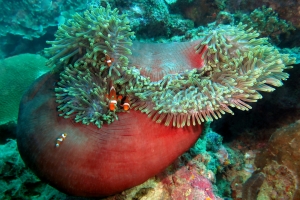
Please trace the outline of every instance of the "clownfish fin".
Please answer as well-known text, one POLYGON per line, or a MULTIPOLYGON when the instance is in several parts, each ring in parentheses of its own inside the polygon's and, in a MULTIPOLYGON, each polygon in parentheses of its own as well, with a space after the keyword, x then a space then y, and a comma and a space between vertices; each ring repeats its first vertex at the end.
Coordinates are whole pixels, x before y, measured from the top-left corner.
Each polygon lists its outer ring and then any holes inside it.
POLYGON ((130 101, 128 96, 125 96, 125 98, 123 104, 121 105, 125 111, 128 111, 130 108, 130 101))

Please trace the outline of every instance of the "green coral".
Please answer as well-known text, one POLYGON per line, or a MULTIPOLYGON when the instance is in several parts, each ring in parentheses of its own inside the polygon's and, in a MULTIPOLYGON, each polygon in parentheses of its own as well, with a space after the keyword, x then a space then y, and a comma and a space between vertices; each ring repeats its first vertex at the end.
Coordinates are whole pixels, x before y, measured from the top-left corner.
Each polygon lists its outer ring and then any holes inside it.
POLYGON ((47 184, 43 182, 30 171, 25 165, 19 154, 16 140, 9 140, 4 144, 0 144, 0 192, 0 199, 21 199, 25 200, 40 199, 60 199, 62 200, 67 198, 66 194, 61 193, 47 184))
POLYGON ((226 8, 227 4, 227 0, 215 0, 215 3, 220 10, 224 10, 226 8))
POLYGON ((281 19, 278 17, 278 13, 274 12, 272 8, 268 8, 264 6, 262 8, 258 8, 249 14, 242 14, 239 16, 237 15, 238 18, 240 18, 240 22, 247 25, 247 28, 252 28, 258 32, 259 34, 260 32, 261 37, 270 37, 271 41, 275 43, 276 44, 280 43, 280 36, 281 34, 285 34, 289 35, 291 31, 295 31, 295 28, 291 23, 281 19))
POLYGON ((0 61, 0 98, 0 125, 6 124, 10 122, 17 122, 19 107, 20 102, 23 94, 26 90, 32 83, 35 79, 52 69, 45 66, 47 59, 39 55, 31 54, 21 54, 19 55, 10 57, 0 61))
POLYGON ((79 0, 58 1, 44 0, 34 1, 36 0, 26 0, 18 1, 4 0, 0 0, 1 4, 0 31, 0 36, 13 35, 17 35, 21 36, 25 39, 31 40, 35 38, 38 38, 46 34, 47 28, 57 26, 59 18, 63 18, 62 13, 70 12, 75 11, 82 11, 86 9, 86 2, 79 0))

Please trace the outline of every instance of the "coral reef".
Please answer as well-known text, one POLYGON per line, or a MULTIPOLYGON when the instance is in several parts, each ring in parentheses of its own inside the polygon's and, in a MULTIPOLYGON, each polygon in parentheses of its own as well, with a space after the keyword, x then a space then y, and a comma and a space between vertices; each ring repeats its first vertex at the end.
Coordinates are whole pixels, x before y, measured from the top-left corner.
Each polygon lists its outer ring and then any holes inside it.
POLYGON ((300 64, 300 47, 295 47, 293 48, 286 48, 280 49, 280 52, 286 54, 290 54, 291 56, 296 58, 295 64, 300 64))
MULTIPOLYGON (((230 157, 226 147, 225 148, 222 144, 222 140, 223 140, 222 136, 213 131, 210 127, 210 123, 205 123, 204 129, 201 135, 201 136, 197 141, 194 146, 190 148, 189 152, 190 152, 191 156, 194 156, 193 160, 197 161, 201 163, 205 165, 205 169, 209 170, 213 174, 217 173, 217 171, 222 169, 222 168, 227 166, 232 163, 230 163, 230 157)), ((211 182, 215 182, 215 179, 214 174, 212 178, 209 178, 213 181, 211 182)), ((201 164, 196 165, 201 166, 201 164)))
POLYGON ((296 174, 285 165, 281 165, 279 164, 275 161, 274 161, 269 165, 265 167, 264 167, 262 171, 265 177, 265 178, 262 183, 262 184, 258 189, 259 193, 257 195, 257 199, 259 200, 268 199, 266 198, 273 199, 296 199, 299 197, 295 196, 300 192, 295 192, 300 189, 298 189, 298 179, 296 174))
POLYGON ((0 101, 0 125, 2 125, 12 121, 12 122, 16 123, 18 115, 19 104, 22 96, 25 90, 31 85, 34 80, 51 69, 45 65, 47 59, 39 55, 29 54, 23 54, 11 57, 10 57, 0 61, 0 94, 1 92, 0 101))
POLYGON ((215 0, 215 2, 217 6, 219 9, 220 10, 224 10, 226 7, 227 0, 215 0))
POLYGON ((218 189, 218 193, 220 196, 239 200, 248 197, 250 192, 253 191, 255 196, 259 184, 258 180, 262 178, 261 176, 255 176, 254 174, 257 169, 254 162, 257 155, 262 151, 265 146, 266 142, 263 140, 251 137, 249 137, 245 131, 231 141, 222 145, 226 147, 226 149, 229 155, 229 159, 230 163, 226 165, 222 165, 218 167, 218 171, 216 175, 216 185, 218 189), (249 178, 253 173, 253 178, 249 180, 249 178), (250 186, 252 187, 250 190, 250 186), (252 183, 255 182, 255 184, 252 183))
POLYGON ((66 195, 59 192, 50 186, 45 184, 34 175, 25 165, 21 158, 17 148, 17 144, 15 140, 8 140, 6 144, 0 145, 0 179, 0 192, 1 190, 0 197, 2 199, 22 199, 26 200, 35 199, 65 199, 66 195))
POLYGON ((300 139, 299 132, 300 122, 296 120, 296 122, 287 126, 281 128, 274 132, 269 141, 267 146, 265 150, 258 154, 256 158, 255 163, 262 173, 264 173, 266 177, 260 189, 260 193, 258 195, 258 199, 263 199, 266 195, 271 199, 277 198, 290 199, 298 199, 300 191, 298 186, 299 182, 299 171, 300 167, 299 158, 300 155, 298 146, 299 146, 300 139))
POLYGON ((173 1, 155 0, 157 1, 149 0, 139 0, 137 1, 127 1, 129 2, 116 3, 116 5, 121 12, 127 14, 130 21, 130 26, 134 31, 137 39, 142 40, 149 40, 153 41, 153 39, 158 40, 165 39, 169 38, 173 36, 182 35, 187 31, 194 28, 194 23, 192 20, 184 18, 181 14, 180 10, 178 6, 178 2, 173 1), (122 5, 121 7, 117 4, 122 5))
POLYGON ((259 8, 263 6, 266 6, 271 8, 276 12, 277 12, 279 17, 282 19, 289 21, 298 29, 300 24, 298 8, 299 4, 297 1, 291 0, 284 1, 272 0, 257 1, 253 0, 245 0, 241 1, 231 0, 227 0, 227 5, 226 9, 230 12, 235 13, 236 11, 245 12, 250 12, 257 8, 259 8))
POLYGON ((26 39, 30 40, 34 38, 38 38, 46 33, 46 29, 50 26, 57 26, 60 22, 61 13, 67 10, 82 10, 86 8, 86 3, 80 0, 74 1, 66 1, 66 2, 58 0, 28 0, 22 1, 18 0, 14 1, 5 0, 1 1, 1 11, 2 14, 0 20, 0 36, 4 36, 8 34, 19 35, 26 39))
POLYGON ((20 54, 29 53, 33 54, 37 53, 41 54, 41 51, 47 46, 45 41, 53 38, 53 34, 57 29, 58 26, 64 23, 69 16, 76 11, 81 12, 87 8, 87 1, 77 0, 72 1, 68 0, 64 1, 60 0, 14 0, 16 1, 2 0, 0 9, 2 14, 0 18, 0 58, 4 58, 20 54))
POLYGON ((208 178, 203 174, 203 171, 199 165, 197 165, 196 159, 192 159, 187 155, 183 155, 171 165, 162 173, 157 176, 170 195, 170 199, 212 199, 214 200, 221 199, 215 196, 214 191, 212 184, 208 178))
POLYGON ((277 12, 276 12, 270 7, 263 6, 254 10, 250 13, 246 12, 243 12, 239 10, 233 13, 226 11, 220 11, 217 15, 216 20, 213 24, 232 24, 230 25, 242 23, 246 25, 245 29, 252 29, 259 33, 259 37, 267 37, 271 43, 277 45, 281 45, 281 41, 287 42, 288 40, 296 37, 298 33, 294 34, 296 29, 291 22, 284 20, 279 17, 277 12))
MULTIPOLYGON (((274 132, 268 142, 268 134, 266 138, 256 137, 249 137, 245 131, 242 133, 240 137, 234 139, 229 146, 236 154, 242 153, 243 157, 239 156, 240 160, 230 167, 224 170, 222 180, 227 180, 231 186, 231 197, 235 199, 285 199, 298 199, 298 183, 298 171, 299 164, 298 160, 299 152, 296 147, 299 142, 299 121, 282 127, 276 130, 272 127, 268 127, 269 131, 274 132)), ((264 134, 267 132, 261 133, 263 130, 256 130, 252 134, 264 134)), ((220 190, 220 178, 217 185, 220 190)))
POLYGON ((221 11, 220 8, 223 9, 225 4, 222 2, 226 2, 223 0, 218 0, 214 1, 208 0, 202 0, 196 1, 192 0, 182 0, 177 2, 177 8, 180 8, 180 11, 184 17, 185 18, 190 19, 195 23, 195 27, 202 25, 206 25, 211 22, 215 21, 217 14, 221 11))
MULTIPOLYGON (((243 184, 242 197, 243 200, 245 199, 246 200, 258 199, 257 197, 264 180, 265 180, 265 175, 262 173, 255 173, 243 184)), ((267 196, 264 198, 262 199, 266 199, 269 197, 267 196)))
MULTIPOLYGON (((220 25, 208 28, 200 33, 200 39, 191 42, 162 44, 131 42, 133 35, 129 27, 129 20, 108 5, 106 8, 93 6, 83 14, 76 14, 66 24, 61 26, 56 34, 56 40, 49 42, 52 46, 45 51, 51 57, 47 65, 55 68, 51 74, 47 74, 40 79, 28 90, 21 103, 18 130, 18 143, 21 154, 27 165, 43 179, 66 193, 84 196, 107 196, 139 184, 159 172, 194 143, 201 132, 201 123, 219 118, 227 112, 233 114, 231 107, 243 110, 252 109, 250 103, 262 98, 261 92, 271 92, 290 76, 284 70, 290 68, 295 59, 286 54, 281 54, 264 38, 259 38, 259 34, 251 28, 246 29, 246 25, 220 25), (53 175, 52 168, 61 168, 53 175), (69 156, 76 154, 76 158, 69 156), (34 151, 32 155, 27 154, 34 151)), ((203 168, 208 179, 214 183, 216 170, 222 170, 230 164, 230 155, 225 147, 221 145, 222 137, 209 130, 205 135, 205 140, 198 143, 206 145, 204 149, 213 152, 213 163, 211 167, 209 154, 196 156, 195 163, 206 161, 208 166, 203 168)), ((210 198, 214 198, 212 193, 202 191, 202 186, 210 188, 210 184, 206 179, 198 178, 187 187, 197 187, 210 198)), ((178 175, 179 179, 187 180, 195 175, 184 172, 178 175)), ((202 149, 192 148, 198 154, 202 149)), ((246 171, 252 171, 248 164, 246 171)), ((171 197, 174 189, 170 186, 171 197)))
POLYGON ((270 7, 270 8, 263 6, 262 8, 258 8, 253 11, 249 14, 243 14, 240 16, 236 15, 236 17, 241 18, 237 21, 243 22, 242 23, 247 25, 246 29, 247 29, 251 28, 255 30, 259 33, 261 37, 269 37, 272 42, 276 44, 280 44, 280 36, 284 34, 288 36, 290 35, 290 32, 295 30, 295 28, 291 23, 284 20, 278 18, 278 14, 270 7))

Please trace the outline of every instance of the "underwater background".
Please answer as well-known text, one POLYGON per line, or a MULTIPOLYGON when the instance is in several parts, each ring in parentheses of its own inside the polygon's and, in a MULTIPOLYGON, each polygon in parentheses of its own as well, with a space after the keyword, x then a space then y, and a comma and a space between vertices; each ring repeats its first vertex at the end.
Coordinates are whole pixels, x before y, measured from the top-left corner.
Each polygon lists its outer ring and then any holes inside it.
POLYGON ((2 0, 0 8, 2 14, 0 18, 0 128, 0 199, 86 199, 82 197, 76 197, 62 193, 39 179, 24 163, 18 152, 16 137, 16 132, 19 104, 26 89, 38 78, 52 69, 45 64, 50 57, 43 49, 52 46, 46 41, 54 41, 58 27, 66 23, 76 13, 81 14, 91 7, 106 7, 117 8, 120 14, 127 14, 131 30, 135 33, 131 40, 150 43, 161 43, 195 41, 200 38, 201 34, 223 25, 238 27, 240 23, 244 24, 244 29, 259 33, 258 38, 267 38, 268 44, 282 54, 288 54, 295 59, 293 68, 285 70, 290 77, 273 92, 261 92, 263 98, 254 103, 250 102, 251 109, 245 111, 233 108, 234 115, 226 114, 217 120, 206 122, 202 134, 193 147, 181 156, 164 171, 140 185, 110 197, 94 199, 155 199, 197 199, 201 200, 220 199, 300 199, 300 124, 299 117, 300 82, 299 78, 300 16, 300 2, 295 0, 266 0, 262 1, 246 0, 145 0, 125 1, 111 0, 107 1, 87 0, 18 0, 14 1, 2 0))

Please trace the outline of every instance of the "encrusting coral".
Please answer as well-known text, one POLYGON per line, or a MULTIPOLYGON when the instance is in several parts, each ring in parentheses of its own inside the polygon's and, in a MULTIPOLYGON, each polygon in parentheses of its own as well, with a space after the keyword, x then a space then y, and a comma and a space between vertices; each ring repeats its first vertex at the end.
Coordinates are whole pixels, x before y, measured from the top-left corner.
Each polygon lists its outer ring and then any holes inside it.
POLYGON ((39 55, 29 54, 21 54, 16 56, 10 57, 0 61, 0 98, 0 125, 6 124, 10 122, 16 123, 18 115, 19 105, 22 95, 26 89, 30 86, 35 79, 52 69, 45 66, 47 59, 39 55))
POLYGON ((31 199, 66 199, 66 194, 60 193, 56 190, 43 182, 32 173, 25 165, 21 158, 17 148, 17 144, 15 140, 10 139, 4 144, 0 144, 0 178, 0 199, 25 199, 23 200, 31 199))
MULTIPOLYGON (((284 70, 294 63, 294 59, 285 54, 281 54, 264 38, 258 38, 259 34, 251 28, 246 30, 244 25, 240 24, 236 26, 221 25, 200 33, 201 39, 192 43, 194 50, 191 54, 198 65, 188 64, 184 70, 167 70, 159 80, 153 80, 142 72, 144 66, 131 66, 130 59, 131 49, 135 49, 135 44, 130 48, 131 42, 130 38, 133 34, 130 29, 125 15, 119 16, 117 10, 111 10, 110 6, 97 8, 92 7, 84 13, 84 17, 76 13, 67 25, 62 25, 56 34, 56 40, 48 43, 53 45, 45 51, 52 56, 48 63, 49 67, 57 65, 57 69, 64 70, 61 74, 61 79, 56 90, 58 106, 61 115, 67 118, 74 117, 76 122, 81 122, 85 124, 93 123, 100 128, 103 123, 110 123, 117 119, 117 112, 124 112, 121 107, 124 97, 129 97, 131 106, 146 113, 158 123, 163 123, 167 126, 172 125, 178 127, 200 124, 205 121, 211 121, 219 118, 226 112, 233 114, 233 111, 228 107, 235 107, 241 110, 247 110, 252 109, 248 102, 255 102, 263 96, 258 91, 269 92, 274 90, 273 86, 277 87, 282 85, 282 80, 287 80, 288 74, 284 70), (110 93, 112 89, 116 90, 112 101, 110 93), (116 105, 115 109, 109 109, 112 102, 116 105), (116 99, 120 95, 120 100, 116 99)), ((167 68, 183 68, 174 60, 167 68)), ((152 62, 156 63, 154 55, 152 62)), ((176 50, 170 50, 169 54, 176 50)))
POLYGON ((266 6, 262 6, 261 8, 258 8, 253 11, 249 14, 241 14, 239 13, 235 15, 241 20, 238 20, 247 25, 247 28, 252 28, 257 31, 259 32, 261 37, 269 37, 272 43, 278 44, 281 42, 280 37, 280 35, 285 34, 288 36, 292 33, 291 32, 296 30, 292 23, 285 20, 283 20, 278 17, 278 13, 273 10, 272 7, 267 8, 266 6))

